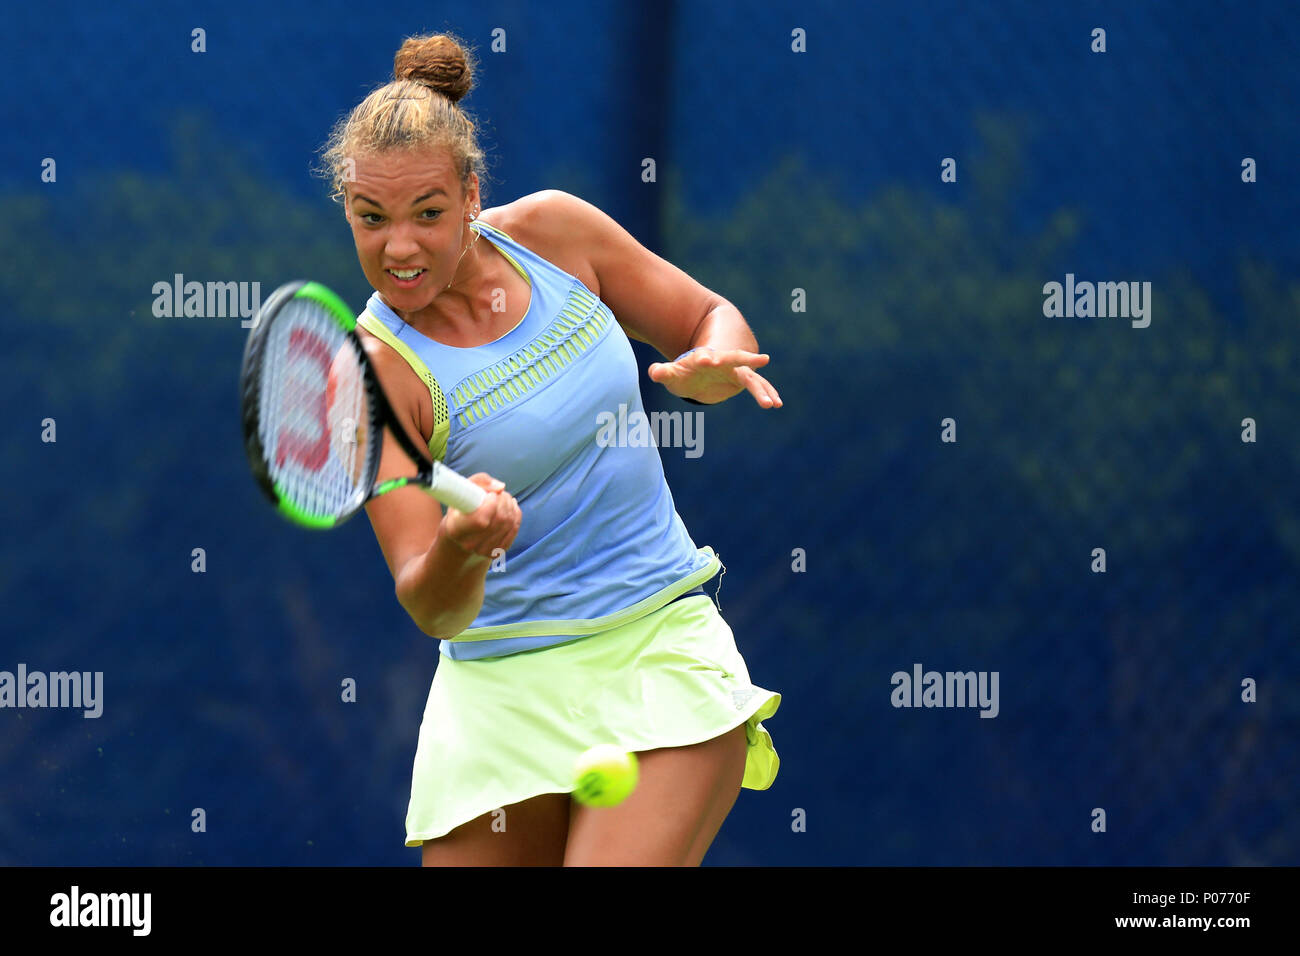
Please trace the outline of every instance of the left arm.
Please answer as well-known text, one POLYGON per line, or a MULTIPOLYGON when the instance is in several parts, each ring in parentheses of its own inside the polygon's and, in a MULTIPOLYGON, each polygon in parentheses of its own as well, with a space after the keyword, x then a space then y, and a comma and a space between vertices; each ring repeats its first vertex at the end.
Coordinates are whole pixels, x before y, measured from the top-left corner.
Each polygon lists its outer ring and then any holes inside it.
POLYGON ((653 363, 648 370, 650 377, 677 396, 707 404, 717 403, 748 389, 762 408, 781 406, 779 394, 755 369, 766 365, 770 357, 758 353, 757 341, 740 311, 729 301, 700 284, 683 271, 643 246, 612 218, 590 203, 558 190, 545 190, 520 201, 529 234, 545 236, 546 245, 561 244, 566 260, 587 262, 597 281, 599 298, 610 308, 630 338, 650 344, 666 358, 678 357, 665 363, 653 363))

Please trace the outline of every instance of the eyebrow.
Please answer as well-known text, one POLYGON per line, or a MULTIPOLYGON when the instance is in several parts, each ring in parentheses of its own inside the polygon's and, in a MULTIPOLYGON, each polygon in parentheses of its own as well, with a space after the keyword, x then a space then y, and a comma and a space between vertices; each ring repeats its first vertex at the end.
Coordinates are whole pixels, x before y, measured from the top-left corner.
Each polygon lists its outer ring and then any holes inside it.
MULTIPOLYGON (((437 195, 447 196, 448 195, 442 188, 434 188, 434 189, 414 199, 411 204, 413 206, 417 205, 427 199, 437 195)), ((384 208, 381 204, 370 198, 360 194, 354 194, 354 200, 362 200, 382 210, 384 208)))

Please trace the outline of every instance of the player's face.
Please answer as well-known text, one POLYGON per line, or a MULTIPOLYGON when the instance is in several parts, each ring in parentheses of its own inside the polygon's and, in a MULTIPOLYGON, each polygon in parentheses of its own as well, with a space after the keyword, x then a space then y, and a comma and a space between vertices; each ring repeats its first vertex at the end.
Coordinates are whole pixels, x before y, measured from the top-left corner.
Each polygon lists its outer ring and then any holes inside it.
POLYGON ((392 308, 400 312, 415 312, 424 308, 453 281, 462 253, 474 237, 465 220, 469 210, 478 208, 478 180, 472 174, 470 188, 464 195, 448 149, 394 150, 355 158, 355 181, 347 183, 345 206, 364 276, 392 308))

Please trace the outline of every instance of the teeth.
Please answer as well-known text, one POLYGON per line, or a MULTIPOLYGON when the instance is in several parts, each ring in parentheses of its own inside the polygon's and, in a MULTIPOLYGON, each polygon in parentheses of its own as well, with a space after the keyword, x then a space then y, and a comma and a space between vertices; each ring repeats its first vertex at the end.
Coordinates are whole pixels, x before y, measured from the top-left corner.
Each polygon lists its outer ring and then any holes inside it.
POLYGON ((393 275, 400 279, 409 279, 415 277, 425 270, 422 269, 412 269, 408 270, 389 270, 393 275))

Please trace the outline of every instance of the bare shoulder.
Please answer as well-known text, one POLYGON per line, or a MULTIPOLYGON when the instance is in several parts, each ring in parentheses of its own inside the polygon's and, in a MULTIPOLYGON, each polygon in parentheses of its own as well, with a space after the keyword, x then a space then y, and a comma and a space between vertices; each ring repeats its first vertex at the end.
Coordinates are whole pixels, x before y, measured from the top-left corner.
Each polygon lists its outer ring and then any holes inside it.
POLYGON ((541 257, 583 281, 590 291, 599 296, 600 290, 590 256, 591 243, 597 238, 592 226, 602 214, 595 206, 569 193, 555 189, 546 189, 523 196, 510 203, 483 211, 480 217, 541 257))
POLYGON ((432 400, 424 383, 402 356, 386 343, 359 325, 356 330, 367 357, 394 412, 401 421, 427 441, 432 432, 432 400))

